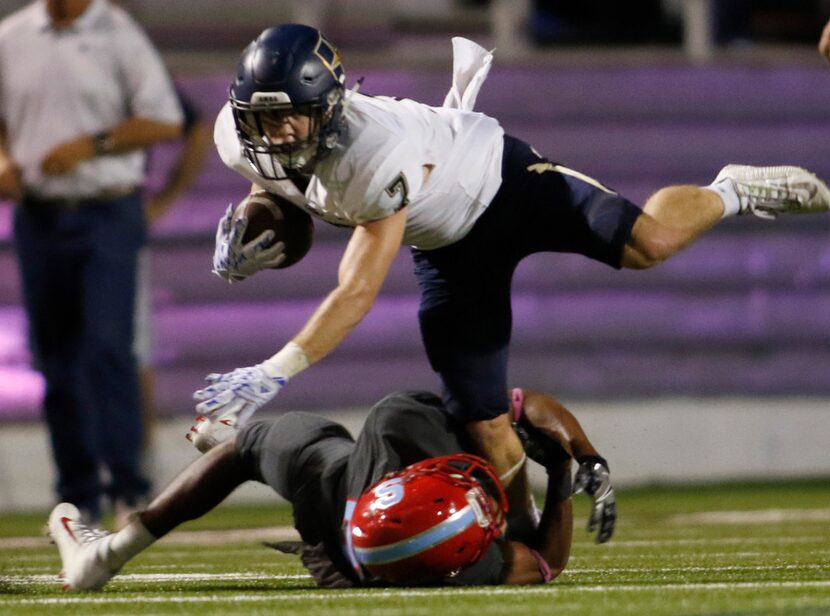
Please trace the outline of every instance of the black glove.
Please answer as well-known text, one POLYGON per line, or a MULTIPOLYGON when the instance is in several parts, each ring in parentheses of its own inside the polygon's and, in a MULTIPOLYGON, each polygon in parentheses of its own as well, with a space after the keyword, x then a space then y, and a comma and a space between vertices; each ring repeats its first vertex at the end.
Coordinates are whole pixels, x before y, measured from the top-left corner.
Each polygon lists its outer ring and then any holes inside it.
POLYGON ((607 463, 603 458, 590 457, 581 461, 575 476, 573 494, 577 494, 583 491, 593 499, 593 503, 587 526, 588 533, 598 529, 597 542, 602 543, 606 542, 612 537, 617 517, 614 491, 610 481, 610 474, 607 463))

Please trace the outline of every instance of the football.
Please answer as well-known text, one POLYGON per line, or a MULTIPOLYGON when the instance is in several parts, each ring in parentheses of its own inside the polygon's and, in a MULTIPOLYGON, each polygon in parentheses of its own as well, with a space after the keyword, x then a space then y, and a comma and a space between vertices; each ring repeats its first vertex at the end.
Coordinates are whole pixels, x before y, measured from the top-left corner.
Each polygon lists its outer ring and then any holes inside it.
POLYGON ((313 221, 308 213, 284 198, 261 190, 248 196, 236 207, 235 218, 244 215, 249 221, 243 237, 243 243, 251 242, 268 229, 275 231, 275 242, 284 242, 286 258, 273 269, 282 269, 294 265, 306 255, 312 245, 314 228, 313 221))

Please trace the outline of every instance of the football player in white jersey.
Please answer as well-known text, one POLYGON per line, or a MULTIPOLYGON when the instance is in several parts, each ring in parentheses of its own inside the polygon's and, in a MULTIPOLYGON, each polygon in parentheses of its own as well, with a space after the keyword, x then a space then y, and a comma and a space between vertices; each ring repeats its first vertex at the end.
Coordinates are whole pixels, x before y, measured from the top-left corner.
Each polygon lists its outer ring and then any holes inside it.
MULTIPOLYGON (((726 216, 751 213, 770 218, 782 213, 825 211, 830 205, 830 192, 823 182, 799 167, 726 166, 709 187, 677 186, 660 189, 640 208, 588 176, 545 159, 526 144, 505 134, 496 120, 471 110, 493 56, 471 41, 455 38, 453 87, 441 108, 347 91, 339 52, 318 30, 294 23, 266 29, 242 54, 227 104, 216 121, 215 140, 224 163, 253 182, 253 191, 266 190, 283 196, 324 221, 355 228, 339 266, 338 283, 298 334, 277 353, 256 366, 208 376, 209 385, 196 393, 197 412, 207 417, 196 425, 190 437, 201 450, 227 437, 293 377, 331 352, 370 310, 401 244, 410 245, 422 294, 419 314, 422 336, 430 362, 443 381, 445 406, 467 429, 478 450, 492 463, 508 488, 523 493, 522 481, 523 449, 511 428, 504 397, 511 326, 510 283, 515 266, 527 255, 541 251, 576 252, 618 268, 645 269, 672 256, 726 216)), ((247 245, 241 242, 247 220, 232 220, 231 207, 218 228, 214 270, 226 280, 236 281, 281 261, 283 248, 268 231, 247 245)))

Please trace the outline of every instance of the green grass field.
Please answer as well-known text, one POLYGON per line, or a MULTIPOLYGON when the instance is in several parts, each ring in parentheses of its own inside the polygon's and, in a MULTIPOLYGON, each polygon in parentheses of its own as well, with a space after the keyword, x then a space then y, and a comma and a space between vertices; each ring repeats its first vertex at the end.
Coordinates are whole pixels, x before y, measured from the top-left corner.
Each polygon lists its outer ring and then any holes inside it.
POLYGON ((594 545, 581 526, 587 513, 585 497, 577 497, 577 525, 570 566, 561 577, 547 586, 452 589, 384 589, 336 591, 317 589, 294 557, 285 556, 260 546, 259 541, 285 531, 274 528, 290 523, 290 514, 285 507, 223 507, 177 531, 127 565, 121 574, 100 593, 64 593, 56 577, 60 565, 56 549, 39 536, 46 514, 0 516, 0 614, 323 614, 474 614, 639 615, 830 615, 830 481, 740 485, 621 491, 618 498, 620 517, 617 534, 608 545, 594 545))

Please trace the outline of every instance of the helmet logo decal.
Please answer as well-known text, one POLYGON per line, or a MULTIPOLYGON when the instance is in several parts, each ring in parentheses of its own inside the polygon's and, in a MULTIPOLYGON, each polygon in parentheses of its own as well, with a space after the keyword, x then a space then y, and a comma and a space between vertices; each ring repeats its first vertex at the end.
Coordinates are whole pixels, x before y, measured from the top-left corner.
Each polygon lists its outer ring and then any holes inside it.
POLYGON ((251 105, 285 104, 292 102, 288 94, 284 92, 264 92, 260 91, 258 92, 254 92, 251 97, 251 105))
POLYGON ((338 82, 343 83, 345 79, 345 73, 342 66, 340 53, 333 45, 320 35, 316 46, 313 53, 319 58, 322 63, 338 82))
POLYGON ((396 543, 373 548, 353 548, 360 562, 365 565, 374 565, 393 562, 406 559, 429 549, 438 544, 463 532, 471 526, 477 523, 477 515, 470 505, 457 511, 445 520, 421 533, 396 543))
POLYGON ((403 500, 405 489, 403 485, 402 478, 398 477, 387 480, 381 483, 372 490, 376 498, 372 504, 372 509, 386 509, 395 505, 403 500))

